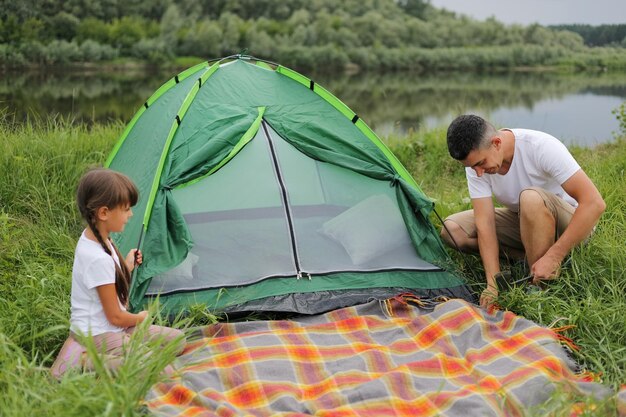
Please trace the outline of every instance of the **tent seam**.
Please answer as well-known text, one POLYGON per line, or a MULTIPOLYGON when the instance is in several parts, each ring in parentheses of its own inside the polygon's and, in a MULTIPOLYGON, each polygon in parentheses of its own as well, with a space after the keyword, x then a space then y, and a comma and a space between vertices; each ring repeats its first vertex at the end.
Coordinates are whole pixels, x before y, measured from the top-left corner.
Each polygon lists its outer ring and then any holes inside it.
MULTIPOLYGON (((194 83, 180 107, 175 117, 175 122, 173 122, 167 139, 163 148, 157 169, 150 192, 143 221, 144 229, 148 227, 155 199, 157 194, 163 170, 171 144, 180 124, 182 123, 182 120, 186 114, 188 109, 195 98, 200 88, 197 84, 194 83)), ((212 74, 216 71, 209 69, 199 78, 203 78, 209 71, 212 74)))

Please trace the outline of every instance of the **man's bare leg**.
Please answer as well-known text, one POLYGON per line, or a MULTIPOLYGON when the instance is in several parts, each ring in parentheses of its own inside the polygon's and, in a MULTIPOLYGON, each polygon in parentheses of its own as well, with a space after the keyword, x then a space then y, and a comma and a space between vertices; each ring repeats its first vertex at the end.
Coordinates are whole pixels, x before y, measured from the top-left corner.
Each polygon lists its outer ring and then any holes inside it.
MULTIPOLYGON (((478 242, 477 238, 471 238, 466 233, 458 224, 452 221, 445 221, 444 223, 446 227, 442 227, 441 233, 441 237, 445 244, 464 253, 479 253, 478 242)), ((500 245, 500 256, 507 259, 524 260, 525 258, 525 254, 523 250, 500 245)))
POLYGON ((441 238, 447 245, 462 252, 473 253, 477 253, 479 249, 478 246, 478 239, 469 237, 465 231, 456 223, 452 221, 444 221, 445 227, 442 227, 441 232, 441 238))
POLYGON ((555 232, 556 222, 552 214, 545 204, 540 194, 533 190, 525 190, 520 193, 520 231, 522 242, 524 246, 529 266, 532 266, 536 261, 542 257, 555 242, 555 232))

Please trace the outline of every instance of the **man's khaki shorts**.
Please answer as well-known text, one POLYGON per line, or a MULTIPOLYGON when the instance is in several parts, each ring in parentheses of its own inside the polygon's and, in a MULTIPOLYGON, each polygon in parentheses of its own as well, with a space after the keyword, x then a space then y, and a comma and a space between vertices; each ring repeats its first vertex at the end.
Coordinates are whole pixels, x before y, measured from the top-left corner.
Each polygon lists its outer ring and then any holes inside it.
MULTIPOLYGON (((519 214, 507 208, 495 208, 496 233, 500 245, 516 249, 524 250, 520 234, 520 227, 519 214)), ((552 193, 540 188, 533 187, 526 190, 535 190, 543 199, 545 205, 549 209, 556 221, 555 240, 562 234, 568 225, 576 209, 561 198, 552 193)), ((477 238, 477 233, 473 210, 468 210, 448 216, 445 221, 451 221, 460 226, 469 238, 477 238)))

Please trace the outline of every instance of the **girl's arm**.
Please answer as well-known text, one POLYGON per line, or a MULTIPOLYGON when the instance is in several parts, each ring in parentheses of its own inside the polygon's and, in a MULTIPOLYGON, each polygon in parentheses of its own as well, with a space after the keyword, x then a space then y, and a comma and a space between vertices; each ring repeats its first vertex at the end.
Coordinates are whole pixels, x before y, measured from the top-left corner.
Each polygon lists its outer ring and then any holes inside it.
POLYGON ((96 287, 106 318, 112 325, 125 328, 135 326, 142 322, 147 316, 147 311, 142 311, 136 314, 125 311, 120 308, 117 294, 115 288, 115 284, 107 284, 96 287))

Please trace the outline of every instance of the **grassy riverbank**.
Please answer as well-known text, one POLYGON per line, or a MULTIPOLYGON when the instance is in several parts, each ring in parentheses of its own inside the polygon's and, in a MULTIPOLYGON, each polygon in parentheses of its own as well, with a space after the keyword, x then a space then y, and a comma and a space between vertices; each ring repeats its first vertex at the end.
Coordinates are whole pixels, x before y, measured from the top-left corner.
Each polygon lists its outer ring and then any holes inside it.
MULTIPOLYGON (((159 380, 159 371, 171 358, 171 352, 158 351, 144 362, 128 361, 115 380, 106 374, 72 374, 58 383, 51 379, 47 371, 67 334, 72 259, 75 242, 82 228, 72 196, 78 179, 88 166, 102 163, 123 129, 123 124, 94 125, 89 128, 61 122, 48 121, 34 124, 0 123, 3 150, 0 156, 0 303, 0 409, 3 415, 17 416, 46 415, 80 416, 89 415, 127 416, 141 414, 140 400, 152 384, 159 380)), ((592 150, 574 149, 574 154, 605 197, 608 207, 590 244, 575 251, 560 280, 550 285, 546 292, 527 294, 521 290, 503 292, 499 301, 502 306, 544 325, 575 326, 564 332, 580 349, 573 355, 587 369, 601 376, 603 383, 615 388, 626 382, 626 250, 624 246, 626 227, 626 146, 622 139, 592 150)), ((443 130, 415 133, 403 138, 388 138, 388 142, 428 195, 437 201, 437 210, 443 216, 469 206, 462 167, 447 157, 443 130)), ((482 272, 478 258, 453 255, 458 267, 477 290, 481 290, 482 272)), ((196 313, 191 320, 177 322, 178 327, 212 320, 210 314, 196 313)), ((560 400, 565 411, 568 398, 560 400)))

